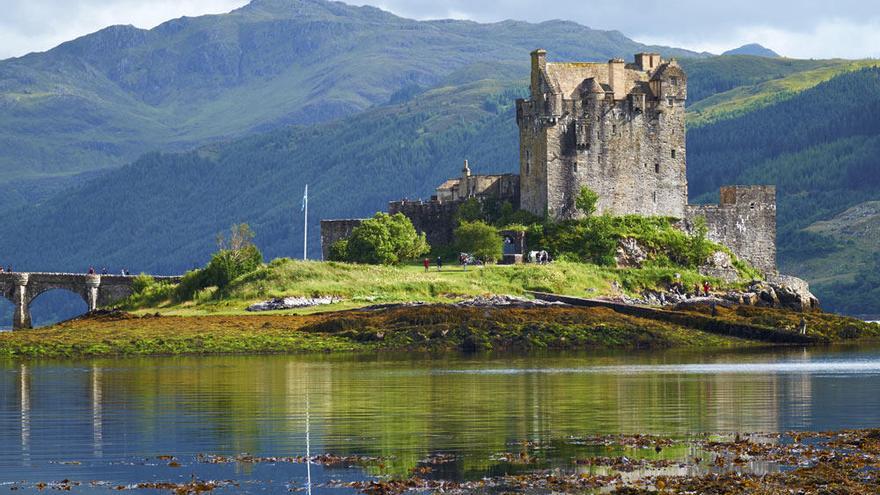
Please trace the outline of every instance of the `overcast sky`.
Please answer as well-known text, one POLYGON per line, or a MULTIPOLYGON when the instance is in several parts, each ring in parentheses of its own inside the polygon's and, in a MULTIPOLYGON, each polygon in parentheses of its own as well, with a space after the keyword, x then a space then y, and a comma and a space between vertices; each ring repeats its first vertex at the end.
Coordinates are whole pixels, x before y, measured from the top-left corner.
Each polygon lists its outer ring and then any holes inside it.
MULTIPOLYGON (((602 0, 351 0, 347 3, 375 5, 405 17, 421 19, 454 18, 488 22, 511 19, 536 22, 551 19, 571 20, 594 28, 619 30, 640 42, 668 45, 718 53, 749 42, 757 42, 787 56, 802 58, 842 57, 847 58, 880 57, 880 1, 875 0, 602 0)), ((60 43, 113 24, 130 24, 149 29, 166 20, 182 16, 225 12, 245 4, 246 0, 0 0, 0 59, 48 49, 60 43)))

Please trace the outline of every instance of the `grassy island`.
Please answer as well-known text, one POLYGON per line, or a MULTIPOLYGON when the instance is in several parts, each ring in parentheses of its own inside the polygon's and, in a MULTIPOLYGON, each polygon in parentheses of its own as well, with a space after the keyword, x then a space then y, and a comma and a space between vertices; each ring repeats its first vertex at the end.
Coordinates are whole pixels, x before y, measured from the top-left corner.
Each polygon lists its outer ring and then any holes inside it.
MULTIPOLYGON (((711 347, 804 343, 796 337, 801 314, 788 311, 753 307, 717 308, 712 316, 708 308, 673 312, 663 319, 622 314, 607 308, 551 307, 469 307, 454 304, 467 298, 497 294, 525 295, 532 290, 591 297, 635 294, 645 289, 664 288, 678 273, 686 285, 705 279, 698 272, 671 268, 616 269, 581 263, 558 262, 547 265, 492 266, 425 270, 415 266, 382 266, 298 261, 278 259, 234 280, 225 288, 210 287, 196 292, 191 300, 176 300, 174 287, 149 283, 119 308, 41 329, 0 334, 0 357, 46 357, 181 354, 415 350, 432 352, 504 350, 711 347), (337 296, 339 303, 303 309, 250 313, 245 310, 252 303, 282 296, 337 296), (417 301, 427 304, 375 308, 376 305, 417 301), (742 333, 744 325, 758 333, 742 333)), ((811 343, 850 342, 880 338, 880 326, 819 312, 805 314, 811 343)))

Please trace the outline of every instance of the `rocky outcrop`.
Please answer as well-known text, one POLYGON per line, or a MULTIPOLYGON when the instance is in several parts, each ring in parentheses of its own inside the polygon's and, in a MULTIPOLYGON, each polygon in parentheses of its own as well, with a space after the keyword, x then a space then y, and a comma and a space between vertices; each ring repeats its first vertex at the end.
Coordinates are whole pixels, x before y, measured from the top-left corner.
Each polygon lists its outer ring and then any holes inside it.
POLYGON ((632 238, 624 238, 619 240, 615 258, 616 263, 618 268, 640 268, 643 262, 647 260, 648 256, 647 252, 641 247, 636 239, 632 238))
POLYGON ((804 312, 817 310, 821 308, 818 298, 810 292, 808 283, 800 278, 790 276, 776 275, 765 281, 753 281, 745 292, 731 292, 727 294, 726 299, 737 304, 778 308, 804 312))
POLYGON ((789 309, 800 311, 808 311, 820 309, 820 303, 817 297, 810 290, 809 285, 806 281, 793 276, 777 275, 770 278, 769 282, 771 287, 775 289, 780 306, 789 309))
POLYGON ((739 274, 737 270, 733 265, 732 259, 729 254, 723 251, 715 251, 698 270, 703 275, 723 280, 729 283, 739 280, 739 274))

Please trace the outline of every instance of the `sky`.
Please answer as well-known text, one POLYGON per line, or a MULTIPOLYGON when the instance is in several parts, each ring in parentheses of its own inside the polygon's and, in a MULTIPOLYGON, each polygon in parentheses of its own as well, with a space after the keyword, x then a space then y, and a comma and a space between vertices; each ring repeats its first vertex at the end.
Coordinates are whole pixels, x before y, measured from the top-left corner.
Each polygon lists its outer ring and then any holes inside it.
MULTIPOLYGON (((593 28, 618 30, 639 42, 672 46, 717 53, 751 42, 759 43, 783 55, 798 58, 880 58, 880 0, 739 0, 735 2, 706 0, 496 0, 350 0, 346 3, 373 5, 405 17, 420 19, 452 18, 488 22, 512 19, 536 22, 553 19, 571 20, 593 28)), ((129 24, 149 29, 172 18, 225 12, 246 4, 244 0, 0 0, 0 59, 46 50, 66 41, 114 24, 129 24)))

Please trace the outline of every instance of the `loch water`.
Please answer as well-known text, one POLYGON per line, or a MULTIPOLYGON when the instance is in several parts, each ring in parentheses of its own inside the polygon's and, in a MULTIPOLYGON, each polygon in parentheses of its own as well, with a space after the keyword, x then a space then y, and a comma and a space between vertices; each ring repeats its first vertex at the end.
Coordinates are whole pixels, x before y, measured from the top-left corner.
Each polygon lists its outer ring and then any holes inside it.
POLYGON ((301 490, 317 493, 355 493, 339 483, 379 476, 406 477, 427 457, 442 454, 453 460, 438 466, 435 475, 458 480, 477 479, 518 469, 505 461, 505 453, 515 452, 524 441, 547 446, 540 468, 569 469, 577 451, 570 440, 590 435, 637 433, 682 437, 703 433, 831 430, 880 426, 880 347, 815 349, 789 348, 688 352, 564 353, 427 356, 423 354, 170 357, 59 361, 0 361, 0 492, 14 486, 19 494, 37 490, 37 483, 77 480, 76 493, 104 493, 144 482, 204 480, 229 480, 236 483, 216 493, 288 493, 301 490), (308 453, 380 457, 382 461, 363 468, 296 463, 209 463, 204 456, 296 456, 308 453))

